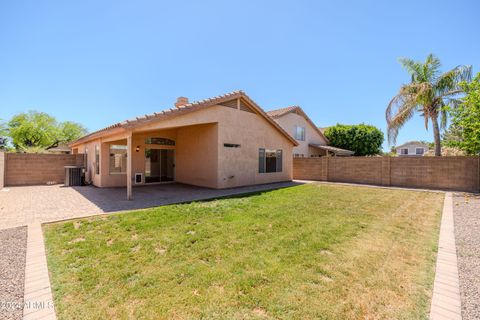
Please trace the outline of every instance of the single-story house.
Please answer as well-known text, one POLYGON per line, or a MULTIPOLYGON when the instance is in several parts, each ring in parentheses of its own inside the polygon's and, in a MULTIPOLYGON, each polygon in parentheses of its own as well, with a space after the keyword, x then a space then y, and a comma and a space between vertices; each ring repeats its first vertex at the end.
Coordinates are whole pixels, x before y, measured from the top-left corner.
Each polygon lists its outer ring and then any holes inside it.
POLYGON ((400 156, 424 156, 424 155, 429 149, 428 145, 422 142, 418 141, 410 141, 403 144, 396 147, 395 147, 397 155, 400 156))
POLYGON ((352 151, 328 146, 329 142, 323 133, 310 119, 300 106, 290 106, 284 108, 268 111, 267 114, 273 119, 288 133, 295 138, 298 144, 293 150, 293 157, 305 157, 336 156, 350 156, 355 153, 352 151))
POLYGON ((98 187, 109 187, 126 186, 128 199, 132 199, 132 185, 140 185, 156 183, 176 182, 212 188, 225 188, 292 180, 292 150, 298 143, 287 132, 264 112, 262 108, 258 105, 242 91, 236 91, 231 93, 192 103, 185 97, 178 98, 174 108, 114 124, 85 136, 69 144, 74 154, 85 154, 86 181, 98 187))

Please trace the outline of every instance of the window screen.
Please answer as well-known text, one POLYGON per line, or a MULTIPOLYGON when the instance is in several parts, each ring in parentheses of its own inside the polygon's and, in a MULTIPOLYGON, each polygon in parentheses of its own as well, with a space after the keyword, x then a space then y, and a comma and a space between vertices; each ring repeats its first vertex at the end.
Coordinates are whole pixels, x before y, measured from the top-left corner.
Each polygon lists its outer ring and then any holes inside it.
POLYGON ((259 173, 263 173, 280 172, 283 170, 283 155, 282 150, 278 149, 279 150, 266 150, 262 148, 259 151, 259 173))
POLYGON ((295 129, 295 139, 302 141, 305 141, 305 129, 304 127, 296 126, 295 129))

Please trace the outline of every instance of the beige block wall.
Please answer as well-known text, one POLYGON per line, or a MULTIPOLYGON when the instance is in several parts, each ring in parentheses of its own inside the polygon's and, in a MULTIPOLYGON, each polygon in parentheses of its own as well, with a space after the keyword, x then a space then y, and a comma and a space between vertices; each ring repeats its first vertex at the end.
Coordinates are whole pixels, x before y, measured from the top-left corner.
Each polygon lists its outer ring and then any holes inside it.
POLYGON ((7 153, 5 161, 5 186, 34 185, 50 183, 64 183, 64 175, 65 171, 64 166, 83 166, 83 155, 39 154, 27 154, 7 153))
POLYGON ((0 189, 2 189, 5 185, 5 152, 1 151, 0 152, 0 189))
POLYGON ((396 186, 418 188, 445 189, 474 192, 480 192, 480 157, 350 157, 346 158, 338 157, 324 157, 322 158, 295 158, 293 163, 295 179, 347 182, 391 186, 396 186))
POLYGON ((326 141, 304 117, 295 113, 289 113, 275 120, 279 123, 292 137, 295 137, 295 126, 305 127, 305 141, 301 141, 297 140, 299 145, 293 148, 293 154, 302 154, 306 157, 322 155, 323 152, 315 148, 309 147, 309 144, 314 144, 327 145, 326 141))

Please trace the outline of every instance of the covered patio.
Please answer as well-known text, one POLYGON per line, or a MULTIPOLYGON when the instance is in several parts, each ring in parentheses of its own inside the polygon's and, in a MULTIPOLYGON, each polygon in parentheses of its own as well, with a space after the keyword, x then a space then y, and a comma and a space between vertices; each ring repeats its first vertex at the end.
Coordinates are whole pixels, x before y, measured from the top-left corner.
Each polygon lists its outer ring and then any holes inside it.
POLYGON ((0 215, 2 219, 0 223, 0 229, 4 229, 38 223, 50 222, 105 214, 122 211, 140 209, 170 204, 193 201, 258 192, 293 186, 300 184, 293 182, 285 182, 224 189, 215 189, 199 187, 177 183, 140 186, 135 189, 135 198, 131 201, 125 200, 125 187, 97 188, 93 186, 75 187, 63 187, 63 185, 52 185, 8 187, 0 191, 0 215))

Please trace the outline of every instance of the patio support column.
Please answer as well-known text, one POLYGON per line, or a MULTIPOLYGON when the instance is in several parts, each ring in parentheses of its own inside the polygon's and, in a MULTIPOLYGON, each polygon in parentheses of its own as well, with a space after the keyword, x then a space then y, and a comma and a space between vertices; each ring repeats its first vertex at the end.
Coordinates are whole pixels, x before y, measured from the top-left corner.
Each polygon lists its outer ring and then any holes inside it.
POLYGON ((127 189, 127 200, 133 200, 132 189, 132 160, 133 156, 132 147, 132 131, 129 131, 127 137, 127 189))

